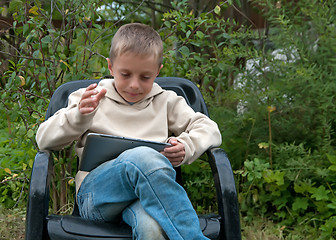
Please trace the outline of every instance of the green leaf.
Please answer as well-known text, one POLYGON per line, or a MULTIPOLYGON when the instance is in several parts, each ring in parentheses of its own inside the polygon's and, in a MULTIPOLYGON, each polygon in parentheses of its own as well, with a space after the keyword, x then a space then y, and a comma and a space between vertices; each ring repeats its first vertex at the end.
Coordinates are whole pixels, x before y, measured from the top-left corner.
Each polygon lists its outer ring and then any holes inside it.
POLYGON ((336 209, 336 199, 334 199, 333 198, 332 203, 328 204, 327 206, 332 209, 336 209))
POLYGON ((102 28, 102 26, 98 24, 93 24, 93 26, 97 29, 101 30, 102 28))
POLYGON ((29 13, 36 15, 39 15, 37 11, 38 11, 39 7, 38 9, 38 6, 33 6, 30 10, 29 8, 29 13))
POLYGON ((185 31, 187 26, 186 23, 182 22, 180 23, 181 29, 184 33, 185 31))
POLYGON ((31 129, 29 129, 27 133, 27 137, 29 138, 33 138, 34 136, 34 131, 31 129))
POLYGON ((311 192, 312 186, 313 185, 310 180, 306 180, 308 181, 297 182, 299 183, 294 183, 294 189, 296 193, 300 193, 311 192))
POLYGON ((39 50, 35 50, 37 51, 34 51, 33 56, 32 54, 33 58, 40 59, 42 58, 42 55, 40 51, 39 50))
POLYGON ((33 166, 34 161, 31 159, 30 159, 28 163, 29 167, 32 168, 33 166))
POLYGON ((308 200, 307 198, 296 198, 292 206, 292 209, 295 211, 302 209, 302 210, 306 210, 308 206, 309 205, 308 200))
POLYGON ((191 31, 189 29, 186 33, 186 38, 189 38, 190 34, 191 36, 191 31))
POLYGON ((312 191, 313 193, 311 197, 314 198, 319 201, 322 200, 327 200, 329 199, 328 195, 330 192, 329 190, 325 190, 327 189, 323 186, 320 186, 320 187, 316 189, 317 188, 312 189, 311 193, 312 191))
POLYGON ((327 157, 331 164, 336 165, 336 156, 334 155, 327 154, 327 157))
POLYGON ((62 60, 60 60, 61 64, 61 66, 62 70, 66 71, 66 67, 70 68, 70 65, 66 62, 62 60))
POLYGON ((197 31, 196 34, 200 39, 203 39, 204 37, 204 33, 200 31, 197 31))
POLYGON ((333 165, 328 168, 328 169, 332 171, 336 171, 336 165, 333 165))
POLYGON ((176 52, 173 50, 169 50, 168 53, 171 57, 175 56, 176 52))
POLYGON ((273 201, 272 205, 276 206, 277 210, 279 210, 286 206, 287 206, 288 200, 287 198, 283 197, 278 197, 273 201))
POLYGON ((19 0, 13 0, 9 1, 9 6, 8 10, 9 12, 13 12, 18 11, 18 9, 22 8, 24 5, 23 1, 19 0))
POLYGON ((29 24, 24 24, 23 27, 23 34, 26 35, 29 31, 29 24))
POLYGON ((186 46, 182 46, 179 50, 180 53, 186 57, 189 57, 190 53, 190 51, 188 47, 186 46))
POLYGON ((219 15, 221 10, 220 6, 217 5, 214 10, 214 12, 218 15, 219 15))
POLYGON ((285 172, 282 172, 278 170, 274 171, 267 169, 266 169, 263 174, 263 176, 266 182, 270 183, 274 182, 279 186, 284 185, 284 178, 285 172))
POLYGON ((48 34, 47 36, 43 37, 41 40, 42 43, 46 43, 46 44, 51 42, 51 38, 48 34))
POLYGON ((165 21, 164 24, 166 27, 171 28, 171 23, 169 21, 165 21))

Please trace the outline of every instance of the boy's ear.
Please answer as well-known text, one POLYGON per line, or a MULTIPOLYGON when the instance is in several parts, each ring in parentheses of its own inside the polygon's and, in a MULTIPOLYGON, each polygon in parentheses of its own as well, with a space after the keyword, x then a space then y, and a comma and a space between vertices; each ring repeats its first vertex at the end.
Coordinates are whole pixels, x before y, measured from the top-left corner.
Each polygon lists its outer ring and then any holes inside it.
POLYGON ((112 62, 111 62, 110 58, 106 58, 108 64, 108 68, 110 72, 111 75, 113 76, 112 62))
POLYGON ((159 75, 160 71, 163 67, 163 64, 161 64, 161 66, 159 68, 157 75, 159 75))

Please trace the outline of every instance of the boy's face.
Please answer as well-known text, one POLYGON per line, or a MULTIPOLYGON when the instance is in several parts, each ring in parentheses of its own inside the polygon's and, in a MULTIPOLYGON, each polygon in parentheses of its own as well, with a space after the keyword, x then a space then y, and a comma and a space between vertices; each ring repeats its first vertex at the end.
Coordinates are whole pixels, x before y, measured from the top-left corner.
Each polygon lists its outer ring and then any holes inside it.
POLYGON ((143 99, 151 90, 155 79, 161 70, 162 66, 158 67, 158 63, 156 58, 152 56, 137 55, 130 53, 125 53, 121 55, 116 57, 112 63, 109 58, 107 59, 108 63, 108 67, 112 76, 114 76, 115 86, 118 93, 128 102, 137 102, 143 99))

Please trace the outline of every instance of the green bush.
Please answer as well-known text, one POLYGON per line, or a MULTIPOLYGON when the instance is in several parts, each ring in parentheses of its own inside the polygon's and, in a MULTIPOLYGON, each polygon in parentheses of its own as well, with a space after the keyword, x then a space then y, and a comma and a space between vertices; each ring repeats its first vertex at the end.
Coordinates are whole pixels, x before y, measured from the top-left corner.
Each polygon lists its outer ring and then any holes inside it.
POLYGON ((191 198, 193 205, 197 212, 203 214, 216 212, 218 210, 217 201, 213 177, 211 171, 210 166, 204 158, 206 157, 204 155, 202 158, 197 160, 191 165, 186 165, 182 166, 182 170, 183 174, 182 179, 183 185, 189 197, 191 198))
POLYGON ((168 54, 166 71, 184 76, 196 82, 205 94, 213 118, 220 126, 223 138, 223 148, 227 151, 236 173, 242 215, 244 220, 253 221, 253 217, 257 215, 265 216, 287 226, 299 226, 304 224, 314 228, 321 233, 320 239, 328 239, 333 233, 334 228, 331 223, 335 218, 335 186, 334 169, 336 114, 335 105, 336 81, 336 50, 335 5, 334 1, 269 1, 248 1, 258 8, 267 23, 267 29, 254 30, 246 25, 246 21, 238 23, 231 19, 223 19, 220 15, 230 7, 226 1, 215 8, 212 12, 199 14, 192 12, 186 1, 179 2, 180 9, 164 14, 164 28, 171 30, 166 32, 168 54))
MULTIPOLYGON (((13 177, 12 173, 30 171, 37 148, 35 134, 39 124, 43 121, 50 98, 57 87, 66 81, 101 77, 108 72, 105 66, 105 59, 102 54, 107 56, 110 39, 100 39, 100 33, 111 34, 114 24, 107 22, 102 26, 94 22, 99 18, 96 12, 103 2, 91 0, 86 2, 76 1, 58 1, 49 3, 37 1, 11 1, 8 9, 12 14, 14 20, 12 31, 16 46, 8 45, 9 50, 15 49, 15 57, 7 60, 1 59, 0 63, 8 63, 8 68, 0 77, 0 90, 1 106, 0 115, 6 125, 7 132, 3 131, 0 136, 5 139, 2 143, 1 149, 4 154, 0 159, 0 163, 3 168, 0 173, 1 179, 6 179, 1 183, 2 194, 2 201, 7 206, 13 206, 18 194, 22 193, 20 181, 7 181, 7 177, 13 177), (98 54, 96 42, 98 42, 102 50, 98 54), (104 32, 101 27, 105 27, 104 32)), ((59 179, 55 183, 52 178, 52 191, 51 196, 54 201, 54 212, 67 203, 68 188, 73 189, 73 178, 76 162, 63 162, 70 150, 61 153, 57 158, 52 174, 59 179)), ((22 196, 26 198, 27 190, 27 178, 24 189, 22 196)), ((10 50, 7 56, 12 56, 10 50)), ((18 178, 22 179, 21 174, 18 178)))
POLYGON ((335 218, 336 214, 335 178, 334 176, 336 159, 336 155, 330 155, 324 156, 317 153, 313 153, 303 147, 303 144, 298 145, 290 144, 285 144, 278 146, 274 146, 274 160, 272 168, 268 159, 260 159, 256 157, 252 160, 245 161, 243 170, 236 171, 243 181, 240 197, 241 208, 242 212, 246 214, 245 220, 252 220, 255 214, 262 215, 285 226, 304 225, 314 227, 318 227, 321 234, 321 239, 330 239, 331 236, 336 237, 334 233, 335 226, 330 224, 335 218))
POLYGON ((22 206, 25 202, 27 195, 30 171, 36 151, 32 150, 31 144, 24 141, 19 141, 8 134, 7 130, 9 130, 2 125, 0 132, 0 181, 0 190, 1 194, 0 199, 0 204, 7 208, 11 208, 15 206, 22 206))

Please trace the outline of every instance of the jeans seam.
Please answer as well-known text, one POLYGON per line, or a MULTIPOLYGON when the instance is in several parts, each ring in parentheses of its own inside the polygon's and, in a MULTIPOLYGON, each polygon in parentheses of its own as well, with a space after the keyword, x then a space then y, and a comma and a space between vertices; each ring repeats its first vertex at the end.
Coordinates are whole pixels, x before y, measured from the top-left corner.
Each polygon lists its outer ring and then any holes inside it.
POLYGON ((138 238, 137 236, 138 236, 136 229, 135 225, 136 227, 138 223, 136 216, 136 215, 132 208, 128 207, 123 211, 127 210, 132 212, 130 213, 132 213, 134 217, 133 219, 135 220, 135 224, 132 230, 133 230, 134 238, 132 236, 132 240, 133 238, 134 240, 138 238))

